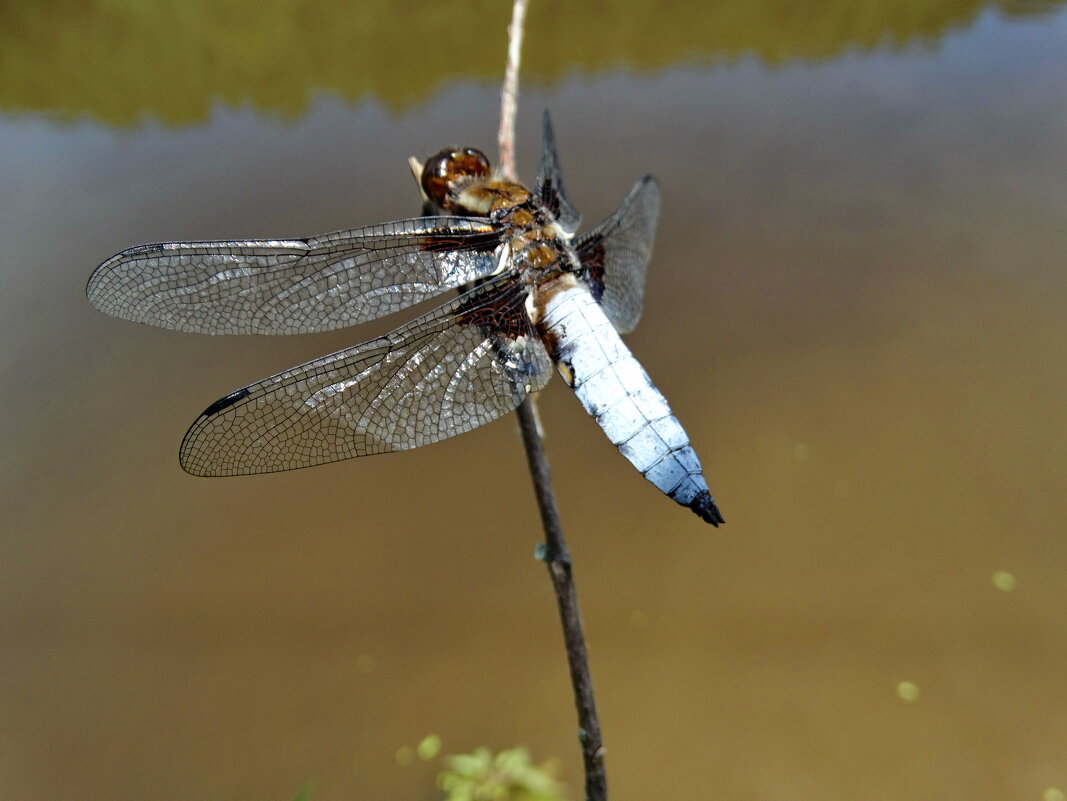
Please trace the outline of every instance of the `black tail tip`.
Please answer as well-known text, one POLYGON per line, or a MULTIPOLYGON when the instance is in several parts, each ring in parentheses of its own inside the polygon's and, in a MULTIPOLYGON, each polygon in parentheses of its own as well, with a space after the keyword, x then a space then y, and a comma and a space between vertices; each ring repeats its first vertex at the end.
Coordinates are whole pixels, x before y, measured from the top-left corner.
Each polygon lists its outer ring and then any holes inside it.
POLYGON ((716 527, 721 524, 725 524, 725 521, 709 491, 704 490, 689 504, 689 508, 706 522, 716 527))

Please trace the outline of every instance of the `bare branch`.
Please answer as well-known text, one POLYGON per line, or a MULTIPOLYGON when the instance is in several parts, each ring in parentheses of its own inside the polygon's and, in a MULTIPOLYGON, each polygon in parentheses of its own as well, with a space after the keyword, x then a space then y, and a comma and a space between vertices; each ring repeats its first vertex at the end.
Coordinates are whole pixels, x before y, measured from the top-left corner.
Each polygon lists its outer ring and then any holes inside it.
POLYGON ((514 0, 512 20, 508 29, 509 43, 504 82, 502 86, 500 124, 498 139, 499 154, 498 165, 508 179, 514 180, 518 177, 514 162, 515 142, 515 129, 517 109, 519 74, 521 62, 521 53, 528 0, 514 0))
POLYGON ((607 801, 607 788, 603 745, 595 701, 570 558, 559 517, 534 405, 529 396, 517 410, 529 467, 545 534, 545 543, 539 554, 547 566, 556 595, 564 636, 570 676, 578 715, 579 735, 585 772, 586 801, 607 801))

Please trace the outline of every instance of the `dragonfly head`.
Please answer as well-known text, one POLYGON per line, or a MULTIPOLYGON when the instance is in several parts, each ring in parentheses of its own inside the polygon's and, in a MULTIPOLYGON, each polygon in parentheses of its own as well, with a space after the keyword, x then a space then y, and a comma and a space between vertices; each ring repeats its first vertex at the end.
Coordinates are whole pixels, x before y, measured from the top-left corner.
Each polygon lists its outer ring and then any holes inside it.
POLYGON ((422 164, 413 158, 408 161, 420 185, 424 197, 437 211, 452 215, 486 216, 502 213, 528 201, 532 194, 522 185, 501 176, 494 176, 488 159, 481 151, 471 148, 442 150, 422 164))
POLYGON ((421 165, 420 173, 417 177, 425 197, 444 212, 461 213, 466 210, 456 207, 459 190, 475 182, 487 180, 491 174, 491 167, 488 158, 479 150, 471 148, 441 150, 421 165))

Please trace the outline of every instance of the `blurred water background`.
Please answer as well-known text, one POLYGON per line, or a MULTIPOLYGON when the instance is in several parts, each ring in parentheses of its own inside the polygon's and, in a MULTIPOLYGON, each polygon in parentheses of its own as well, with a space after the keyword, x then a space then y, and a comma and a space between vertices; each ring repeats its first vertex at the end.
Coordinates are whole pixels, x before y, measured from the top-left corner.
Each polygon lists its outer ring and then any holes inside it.
MULTIPOLYGON (((693 437, 729 525, 713 531, 645 485, 558 380, 540 398, 548 450, 576 565, 615 799, 1054 801, 1067 785, 1067 18, 1062 2, 728 0, 713 4, 532 1, 517 138, 523 176, 534 177, 542 108, 552 109, 570 193, 590 225, 607 215, 644 171, 659 177, 665 201, 642 325, 628 340, 693 437)), ((64 1, 0 3, 0 427, 0 796, 28 799, 290 799, 310 778, 316 799, 435 799, 432 765, 398 765, 396 752, 435 731, 450 751, 528 744, 539 757, 556 756, 576 799, 581 785, 572 706, 550 582, 532 554, 541 534, 515 423, 510 418, 434 447, 280 475, 221 480, 192 479, 177 467, 177 443, 205 405, 242 384, 389 329, 396 319, 322 336, 207 339, 107 319, 84 302, 84 282, 99 260, 140 241, 304 235, 412 215, 419 201, 405 161, 455 143, 493 150, 509 3, 64 1)))

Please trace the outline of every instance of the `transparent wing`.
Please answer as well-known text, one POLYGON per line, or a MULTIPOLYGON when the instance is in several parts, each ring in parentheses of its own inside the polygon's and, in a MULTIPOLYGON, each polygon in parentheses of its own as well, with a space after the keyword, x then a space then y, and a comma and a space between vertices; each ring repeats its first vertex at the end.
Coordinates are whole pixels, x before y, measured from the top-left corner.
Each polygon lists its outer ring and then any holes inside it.
POLYGON ((552 373, 552 362, 525 312, 526 287, 512 274, 496 278, 379 339, 369 341, 291 369, 234 392, 211 405, 190 428, 180 448, 181 467, 194 475, 219 476, 272 472, 305 467, 365 455, 414 448, 466 432, 515 409, 528 393, 542 388, 552 373))
POLYGON ((92 305, 113 316, 174 330, 210 334, 289 334, 327 331, 381 317, 496 271, 494 251, 501 241, 501 232, 486 220, 474 218, 432 217, 391 222, 330 233, 308 239, 173 243, 138 246, 114 255, 94 271, 86 289, 92 305))
POLYGON ((660 210, 660 191, 654 178, 646 176, 639 180, 617 210, 607 220, 577 238, 575 246, 583 268, 583 276, 589 284, 594 296, 601 304, 609 318, 620 333, 627 333, 633 330, 641 316, 647 271, 660 210))
POLYGON ((577 231, 580 221, 580 216, 567 198, 560 170, 549 112, 545 109, 543 116, 543 151, 535 186, 535 193, 544 207, 550 210, 556 217, 561 226, 570 233, 577 231))

